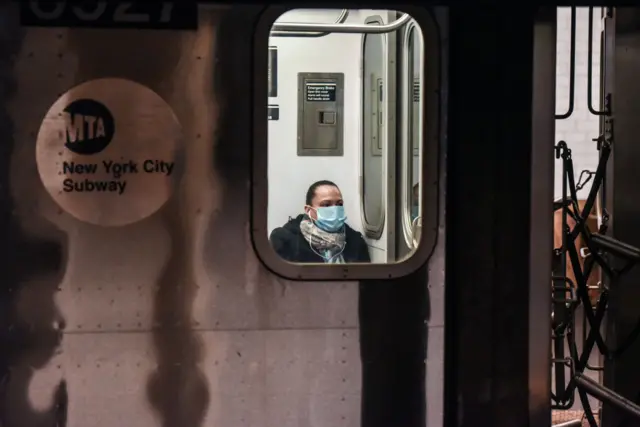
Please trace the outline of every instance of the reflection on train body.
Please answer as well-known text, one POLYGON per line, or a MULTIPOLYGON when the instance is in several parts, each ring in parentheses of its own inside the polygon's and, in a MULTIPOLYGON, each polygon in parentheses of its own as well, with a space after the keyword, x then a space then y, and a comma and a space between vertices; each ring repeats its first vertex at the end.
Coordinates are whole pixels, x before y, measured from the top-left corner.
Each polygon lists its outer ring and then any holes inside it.
MULTIPOLYGON (((385 34, 332 34, 316 38, 258 35, 266 50, 268 41, 272 75, 267 83, 265 66, 258 78, 248 66, 254 59, 252 28, 264 15, 263 7, 198 6, 198 29, 174 30, 69 27, 64 25, 19 26, 18 2, 0 6, 0 18, 7 26, 0 35, 3 92, 1 106, 8 125, 0 127, 5 153, 0 187, 8 247, 3 300, 7 308, 2 372, 0 424, 4 427, 102 427, 124 425, 135 427, 242 427, 359 426, 385 408, 362 396, 404 391, 388 374, 391 364, 416 383, 411 410, 388 410, 405 427, 423 425, 427 406, 428 427, 442 426, 443 258, 441 245, 427 292, 425 255, 413 280, 399 293, 356 281, 346 273, 350 261, 367 268, 392 268, 414 250, 425 205, 417 195, 425 191, 421 175, 421 99, 406 98, 419 79, 420 30, 412 19, 385 34), (343 219, 351 227, 338 281, 287 280, 268 269, 257 239, 301 215, 309 227, 322 223, 330 231, 339 228, 343 219), (249 203, 267 181, 252 182, 258 171, 249 154, 260 150, 251 137, 251 78, 268 88, 268 203, 249 203), (175 163, 170 176, 147 177, 144 170, 116 177, 103 168, 103 161, 141 163, 148 159, 175 163), (61 194, 62 177, 86 180, 127 182, 125 192, 61 194), (147 102, 114 80, 134 82, 165 103, 147 102), (146 152, 137 143, 166 137, 161 151, 146 152), (304 198, 311 184, 322 179, 335 182, 314 192, 310 200, 304 198), (160 203, 151 207, 140 197, 128 197, 129 189, 160 203), (77 112, 68 108, 79 99, 93 99, 77 112), (431 293, 430 318, 426 318, 426 292, 431 293), (407 331, 410 340, 399 341, 397 328, 407 331), (416 402, 424 389, 429 389, 429 401, 416 402), (83 144, 100 154, 78 154, 83 144), (403 351, 386 344, 396 338, 403 351), (91 199, 114 209, 98 209, 91 199), (50 145, 36 157, 43 140, 50 145), (262 217, 269 224, 255 232, 262 217), (172 126, 165 132, 159 119, 172 126)), ((350 10, 347 23, 377 25, 396 21, 403 14, 392 11, 350 10)), ((339 10, 291 11, 277 22, 335 22, 339 10)), ((316 268, 335 271, 319 257, 316 268)))

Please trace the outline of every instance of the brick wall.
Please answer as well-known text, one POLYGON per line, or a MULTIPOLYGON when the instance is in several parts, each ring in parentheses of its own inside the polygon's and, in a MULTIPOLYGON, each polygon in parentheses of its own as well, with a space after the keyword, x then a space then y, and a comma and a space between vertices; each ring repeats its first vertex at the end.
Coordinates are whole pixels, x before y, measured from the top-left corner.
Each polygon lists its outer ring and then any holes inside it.
MULTIPOLYGON (((576 180, 583 169, 596 170, 598 156, 595 143, 591 140, 598 136, 599 118, 590 114, 587 105, 588 32, 588 8, 580 6, 577 10, 576 47, 576 69, 574 111, 572 115, 567 119, 556 121, 556 141, 565 140, 571 149, 574 161, 576 180)), ((562 114, 567 111, 569 99, 571 27, 570 22, 570 7, 558 8, 557 39, 557 66, 556 113, 562 114)), ((593 105, 595 109, 599 109, 600 78, 600 45, 599 40, 601 28, 600 8, 594 8, 593 55, 591 59, 593 66, 593 105)), ((560 197, 562 185, 560 161, 556 161, 555 178, 555 196, 560 197)), ((586 186, 579 195, 585 198, 590 186, 586 186)))

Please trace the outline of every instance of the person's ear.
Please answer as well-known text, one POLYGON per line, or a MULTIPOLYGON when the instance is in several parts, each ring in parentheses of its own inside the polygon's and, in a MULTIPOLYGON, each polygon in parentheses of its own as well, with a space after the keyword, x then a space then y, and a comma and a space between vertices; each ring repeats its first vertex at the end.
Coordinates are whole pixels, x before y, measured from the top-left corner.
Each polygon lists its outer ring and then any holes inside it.
POLYGON ((305 205, 304 209, 306 214, 307 214, 310 218, 315 219, 313 214, 315 209, 312 207, 308 205, 305 205))

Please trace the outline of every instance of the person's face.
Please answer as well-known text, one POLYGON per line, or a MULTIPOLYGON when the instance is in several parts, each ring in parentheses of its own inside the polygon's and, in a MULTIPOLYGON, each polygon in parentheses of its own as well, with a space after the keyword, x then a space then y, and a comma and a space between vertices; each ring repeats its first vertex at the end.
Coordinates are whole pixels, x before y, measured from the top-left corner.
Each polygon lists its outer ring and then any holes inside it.
POLYGON ((418 187, 417 185, 413 187, 413 198, 412 202, 414 206, 418 206, 419 204, 419 185, 418 187))
POLYGON ((316 188, 314 197, 313 197, 311 206, 306 206, 305 211, 312 219, 317 220, 317 213, 316 209, 320 207, 338 206, 342 206, 343 204, 342 194, 338 188, 333 186, 324 185, 316 188))

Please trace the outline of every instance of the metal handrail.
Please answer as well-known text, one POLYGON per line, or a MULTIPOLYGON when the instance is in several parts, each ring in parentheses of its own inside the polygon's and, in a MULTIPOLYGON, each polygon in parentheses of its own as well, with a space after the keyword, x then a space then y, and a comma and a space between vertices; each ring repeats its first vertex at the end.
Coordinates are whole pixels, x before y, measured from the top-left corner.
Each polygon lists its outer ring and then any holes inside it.
POLYGON ((560 120, 569 118, 574 112, 576 68, 575 60, 576 54, 576 27, 577 23, 576 12, 576 6, 571 7, 571 24, 570 32, 571 30, 570 53, 570 65, 569 96, 569 103, 567 111, 562 114, 555 114, 555 119, 560 120))
POLYGON ((572 420, 553 425, 552 427, 581 427, 582 425, 582 418, 572 420))
POLYGON ((421 231, 422 225, 422 217, 423 216, 419 215, 412 221, 411 225, 412 237, 412 241, 413 245, 412 249, 416 249, 419 245, 420 241, 420 236, 418 235, 418 231, 422 232, 421 231))
MULTIPOLYGON (((588 109, 591 114, 598 116, 610 115, 609 109, 610 105, 605 101, 602 110, 596 110, 593 106, 593 27, 594 7, 590 6, 588 9, 588 20, 589 18, 588 30, 587 73, 587 99, 588 109)), ((601 41, 600 44, 602 47, 602 39, 603 35, 601 31, 600 36, 601 41)))
MULTIPOLYGON (((423 57, 424 44, 417 23, 413 22, 407 26, 403 35, 402 48, 402 79, 404 83, 402 89, 401 132, 402 177, 401 175, 402 189, 401 199, 402 207, 401 214, 405 241, 410 249, 417 249, 418 241, 415 236, 417 228, 411 217, 411 196, 413 191, 412 168, 414 149, 412 142, 413 126, 418 126, 418 141, 422 141, 423 129, 422 116, 423 106, 422 97, 423 91, 422 87, 424 80, 424 67, 420 67, 419 82, 420 87, 419 118, 418 123, 413 123, 413 94, 414 80, 413 67, 414 53, 410 48, 410 43, 413 31, 415 37, 413 46, 419 46, 421 62, 423 57)), ((421 197, 418 197, 419 203, 419 216, 422 212, 421 197)))
POLYGON ((596 197, 596 201, 595 205, 596 209, 597 225, 599 231, 604 222, 603 214, 602 197, 602 189, 599 189, 598 193, 596 197))
MULTIPOLYGON (((301 37, 314 38, 323 37, 330 34, 330 32, 303 32, 299 31, 297 32, 291 31, 270 31, 270 37, 301 37)), ((335 24, 343 24, 347 19, 350 13, 348 9, 343 9, 341 13, 334 23, 335 24)))
POLYGON ((284 32, 294 31, 299 32, 317 32, 340 33, 375 34, 382 34, 392 32, 397 30, 407 23, 412 19, 410 15, 406 13, 398 19, 388 24, 377 25, 355 24, 334 24, 312 23, 274 23, 271 31, 284 32))

